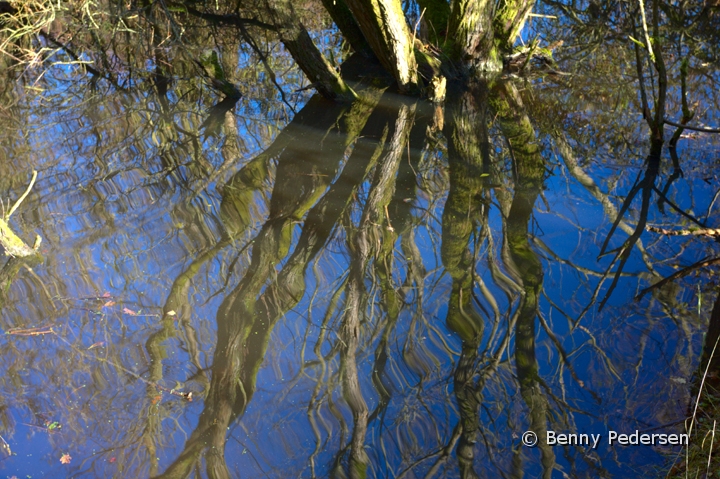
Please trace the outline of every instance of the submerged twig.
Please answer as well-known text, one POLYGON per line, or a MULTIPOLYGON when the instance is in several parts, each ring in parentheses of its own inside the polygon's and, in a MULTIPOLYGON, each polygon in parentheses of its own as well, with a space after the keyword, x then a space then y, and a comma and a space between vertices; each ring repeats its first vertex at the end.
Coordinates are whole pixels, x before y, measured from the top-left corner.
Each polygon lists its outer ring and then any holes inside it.
POLYGON ((37 171, 33 170, 31 179, 30 183, 25 191, 21 196, 15 203, 9 211, 5 216, 4 219, 7 221, 29 194, 37 178, 37 171))
POLYGON ((49 334, 56 334, 52 326, 48 327, 42 327, 23 329, 13 329, 6 332, 5 334, 9 335, 24 336, 35 336, 49 334))

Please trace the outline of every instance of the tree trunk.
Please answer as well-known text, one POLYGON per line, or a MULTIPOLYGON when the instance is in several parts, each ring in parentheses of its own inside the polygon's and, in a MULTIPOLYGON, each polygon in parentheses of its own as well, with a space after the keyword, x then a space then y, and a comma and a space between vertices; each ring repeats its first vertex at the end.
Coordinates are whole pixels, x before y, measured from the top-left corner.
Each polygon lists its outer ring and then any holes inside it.
POLYGON ((493 20, 494 0, 458 0, 453 3, 449 21, 447 50, 452 61, 458 64, 468 66, 471 70, 490 71, 498 71, 502 69, 502 62, 494 42, 493 20))
POLYGON ((544 275, 540 259, 530 246, 529 237, 529 225, 535 203, 543 188, 545 172, 545 163, 536 140, 536 134, 522 104, 519 94, 512 84, 497 84, 492 90, 491 101, 500 128, 509 145, 515 173, 515 190, 509 214, 506 221, 506 238, 512 263, 508 265, 518 278, 523 290, 518 308, 518 317, 515 329, 515 357, 516 369, 521 395, 528 408, 531 430, 537 434, 544 479, 551 479, 556 460, 552 447, 547 444, 549 407, 547 399, 542 392, 535 346, 536 330, 535 326, 544 275))
POLYGON ((709 383, 716 387, 720 382, 720 348, 720 319, 720 288, 718 288, 716 299, 714 303, 704 344, 698 374, 699 378, 703 376, 706 368, 709 372, 708 377, 710 378, 709 383))
POLYGON ((355 99, 355 93, 344 81, 316 47, 305 28, 300 22, 289 0, 266 1, 267 8, 274 20, 280 39, 298 65, 321 95, 329 99, 355 99))
POLYGON ((514 43, 521 31, 527 19, 531 12, 535 0, 503 0, 498 3, 493 22, 496 44, 503 53, 509 53, 512 49, 514 43))
POLYGON ((406 23, 400 0, 347 0, 348 6, 355 17, 359 26, 373 51, 386 70, 393 75, 401 91, 409 93, 417 91, 417 68, 410 31, 406 23))

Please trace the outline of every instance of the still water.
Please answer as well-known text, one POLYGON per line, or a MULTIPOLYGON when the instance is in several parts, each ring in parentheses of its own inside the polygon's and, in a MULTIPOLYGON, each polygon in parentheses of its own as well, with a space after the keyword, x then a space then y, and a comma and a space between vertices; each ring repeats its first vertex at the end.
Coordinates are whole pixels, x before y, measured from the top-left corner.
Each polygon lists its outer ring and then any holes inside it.
MULTIPOLYGON (((173 78, 98 80, 74 68, 54 67, 37 84, 16 84, 0 118, 0 189, 6 210, 25 190, 35 169, 38 181, 8 223, 26 243, 39 234, 41 260, 9 260, 0 273, 0 382, 0 477, 45 477, 661 477, 684 459, 683 436, 697 390, 698 366, 717 289, 713 264, 646 292, 647 288, 682 268, 719 254, 712 237, 667 235, 661 231, 720 225, 717 135, 687 131, 678 143, 679 172, 665 144, 659 159, 650 155, 650 134, 637 106, 637 87, 624 69, 578 64, 571 76, 497 80, 452 90, 441 107, 375 86, 358 86, 363 99, 352 104, 331 103, 305 90, 301 73, 289 66, 278 91, 252 55, 226 45, 216 47, 244 95, 235 105, 211 108, 222 99, 180 63, 173 78)), ((704 108, 696 120, 717 124, 717 71, 706 65, 688 78, 704 108)), ((668 111, 679 111, 679 98, 671 95, 668 111)))

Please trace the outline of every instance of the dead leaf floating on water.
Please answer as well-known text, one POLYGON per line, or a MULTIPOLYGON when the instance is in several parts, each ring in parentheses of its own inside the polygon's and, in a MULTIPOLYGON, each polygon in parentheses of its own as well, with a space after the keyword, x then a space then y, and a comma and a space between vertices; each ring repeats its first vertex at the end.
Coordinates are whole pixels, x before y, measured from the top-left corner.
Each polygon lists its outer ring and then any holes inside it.
POLYGON ((127 308, 123 308, 123 313, 134 316, 138 315, 137 314, 137 313, 127 308))
POLYGON ((63 464, 68 464, 71 462, 72 458, 68 453, 65 453, 61 456, 60 461, 63 464))

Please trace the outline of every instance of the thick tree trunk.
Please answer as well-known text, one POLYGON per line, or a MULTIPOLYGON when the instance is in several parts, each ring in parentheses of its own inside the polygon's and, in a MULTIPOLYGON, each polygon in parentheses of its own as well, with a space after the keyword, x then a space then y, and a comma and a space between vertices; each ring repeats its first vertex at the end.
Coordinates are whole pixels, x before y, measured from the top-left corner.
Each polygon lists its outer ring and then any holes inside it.
POLYGON ((720 385, 720 373, 720 346, 717 345, 720 343, 720 288, 718 288, 717 294, 711 314, 707 333, 705 338, 698 375, 700 378, 704 375, 706 367, 711 374, 709 382, 714 386, 720 385))
POLYGON ((443 265, 453 279, 446 323, 464 342, 475 343, 482 337, 484 321, 473 305, 473 268, 474 260, 470 242, 477 223, 484 222, 486 209, 483 202, 484 179, 483 175, 489 164, 489 148, 487 102, 484 86, 476 89, 480 98, 470 89, 462 91, 451 91, 448 98, 450 119, 445 128, 445 134, 448 139, 448 153, 450 184, 449 194, 443 211, 441 253, 443 265))
POLYGON ((501 0, 497 3, 493 0, 458 0, 453 2, 448 25, 446 48, 451 59, 456 63, 466 66, 475 71, 500 71, 503 66, 502 56, 511 52, 514 43, 531 11, 534 1, 530 0, 501 0))
POLYGON ((446 48, 452 61, 457 64, 467 66, 471 69, 485 71, 499 71, 502 67, 502 62, 495 46, 494 38, 493 23, 494 0, 456 0, 452 5, 449 22, 446 48))
POLYGON ((289 0, 274 0, 266 2, 267 8, 271 14, 276 25, 280 39, 298 65, 322 96, 331 99, 352 99, 356 97, 354 93, 316 47, 305 28, 300 22, 289 0))
POLYGON ((414 55, 411 33, 406 23, 400 0, 347 0, 347 4, 356 19, 359 26, 373 51, 382 64, 394 77, 401 91, 410 92, 417 90, 417 67, 414 55))

